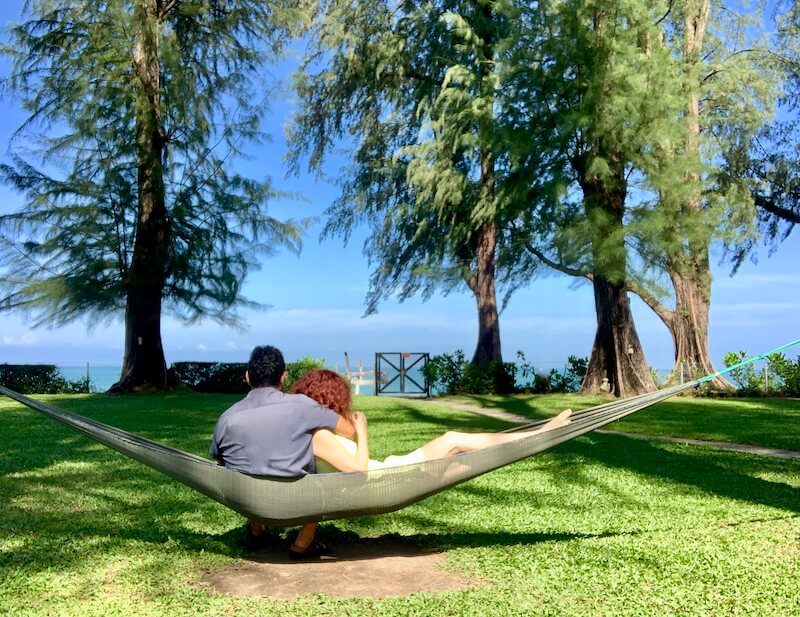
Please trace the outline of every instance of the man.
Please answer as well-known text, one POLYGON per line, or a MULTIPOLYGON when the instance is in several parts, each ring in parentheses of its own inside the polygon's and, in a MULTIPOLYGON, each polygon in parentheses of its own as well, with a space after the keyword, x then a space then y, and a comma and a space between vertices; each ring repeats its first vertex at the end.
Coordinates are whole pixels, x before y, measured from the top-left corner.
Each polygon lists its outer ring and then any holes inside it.
MULTIPOLYGON (((230 469, 251 475, 294 477, 316 472, 311 442, 314 432, 320 429, 328 429, 344 436, 354 437, 354 428, 351 423, 338 414, 318 404, 306 396, 287 394, 280 391, 286 379, 286 368, 282 353, 273 346, 257 346, 252 350, 245 378, 251 389, 248 395, 223 413, 216 424, 210 450, 211 456, 230 469)), ((316 556, 325 549, 314 539, 317 523, 309 523, 302 528, 290 549, 290 556, 297 558, 316 556)), ((266 538, 265 527, 257 521, 249 521, 247 545, 255 548, 266 538)))

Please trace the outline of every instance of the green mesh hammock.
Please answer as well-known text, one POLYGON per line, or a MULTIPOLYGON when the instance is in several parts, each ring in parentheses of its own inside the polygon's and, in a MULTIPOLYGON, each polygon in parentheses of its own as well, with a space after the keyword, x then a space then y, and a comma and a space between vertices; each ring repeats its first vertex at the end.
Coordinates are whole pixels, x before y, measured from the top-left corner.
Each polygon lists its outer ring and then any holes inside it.
MULTIPOLYGON (((692 388, 721 374, 717 373, 688 383, 634 397, 597 406, 574 414, 569 425, 496 446, 421 463, 363 472, 315 474, 294 478, 256 477, 227 469, 213 461, 149 440, 137 435, 35 400, 0 386, 1 393, 68 426, 117 451, 175 479, 245 516, 271 526, 289 526, 310 522, 386 513, 400 509, 446 489, 498 468, 542 452, 692 388)), ((547 422, 543 420, 511 429, 515 431, 531 430, 547 422)), ((769 354, 763 354, 745 362, 752 362, 769 354)))

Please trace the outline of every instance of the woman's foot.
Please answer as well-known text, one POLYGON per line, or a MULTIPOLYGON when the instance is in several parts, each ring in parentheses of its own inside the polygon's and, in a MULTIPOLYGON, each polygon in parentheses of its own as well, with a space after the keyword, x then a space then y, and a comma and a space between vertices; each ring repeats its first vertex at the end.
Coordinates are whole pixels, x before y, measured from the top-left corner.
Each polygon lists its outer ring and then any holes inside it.
POLYGON ((551 430, 565 426, 571 423, 572 409, 566 409, 551 419, 551 420, 539 429, 542 431, 551 430))
POLYGON ((571 417, 572 413, 573 413, 571 409, 566 409, 553 418, 553 422, 558 426, 563 426, 567 425, 571 423, 571 417))

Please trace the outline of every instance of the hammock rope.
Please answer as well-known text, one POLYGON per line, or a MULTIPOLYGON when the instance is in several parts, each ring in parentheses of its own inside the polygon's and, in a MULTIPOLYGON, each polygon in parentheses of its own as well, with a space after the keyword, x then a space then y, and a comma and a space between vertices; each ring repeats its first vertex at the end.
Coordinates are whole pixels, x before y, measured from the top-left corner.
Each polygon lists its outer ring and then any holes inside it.
MULTIPOLYGON (((230 470, 208 459, 153 441, 132 433, 41 402, 0 386, 0 393, 65 425, 198 491, 241 514, 270 526, 284 527, 310 522, 392 512, 488 472, 547 450, 699 385, 713 377, 704 378, 627 399, 602 404, 573 414, 571 424, 500 445, 427 462, 362 472, 313 474, 295 478, 256 477, 230 470)), ((516 432, 533 429, 548 421, 541 420, 508 430, 516 432)), ((751 362, 775 352, 750 358, 751 362)), ((716 375, 739 368, 740 364, 716 375)), ((799 343, 799 339, 779 350, 799 343)))

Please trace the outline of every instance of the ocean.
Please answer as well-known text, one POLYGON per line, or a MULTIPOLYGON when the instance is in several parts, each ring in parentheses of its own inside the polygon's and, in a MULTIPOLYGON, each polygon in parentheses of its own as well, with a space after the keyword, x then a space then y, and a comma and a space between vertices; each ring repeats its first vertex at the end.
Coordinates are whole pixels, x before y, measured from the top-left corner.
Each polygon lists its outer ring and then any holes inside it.
MULTIPOLYGON (((74 381, 85 381, 88 373, 90 384, 90 391, 94 393, 104 392, 117 381, 120 375, 121 367, 117 365, 58 364, 58 369, 65 378, 74 381)), ((354 393, 364 395, 374 395, 373 366, 364 367, 364 371, 368 373, 361 384, 352 383, 354 393)), ((660 380, 666 379, 672 369, 662 369, 658 371, 660 380)), ((337 372, 344 373, 340 365, 327 367, 337 372)), ((387 390, 387 394, 396 394, 396 386, 387 390)), ((419 383, 423 383, 422 375, 413 375, 419 383)), ((396 376, 392 374, 390 378, 396 376)))
MULTIPOLYGON (((97 393, 106 391, 111 386, 118 381, 122 367, 118 365, 68 364, 59 364, 57 366, 63 377, 71 381, 78 381, 85 382, 88 373, 90 385, 90 392, 97 393)), ((363 395, 370 395, 374 393, 373 385, 370 382, 365 384, 361 384, 354 390, 363 395)))
POLYGON ((66 365, 56 365, 63 377, 71 381, 85 381, 88 373, 91 392, 104 392, 118 380, 121 370, 121 366, 82 364, 83 365, 70 364, 66 365))

